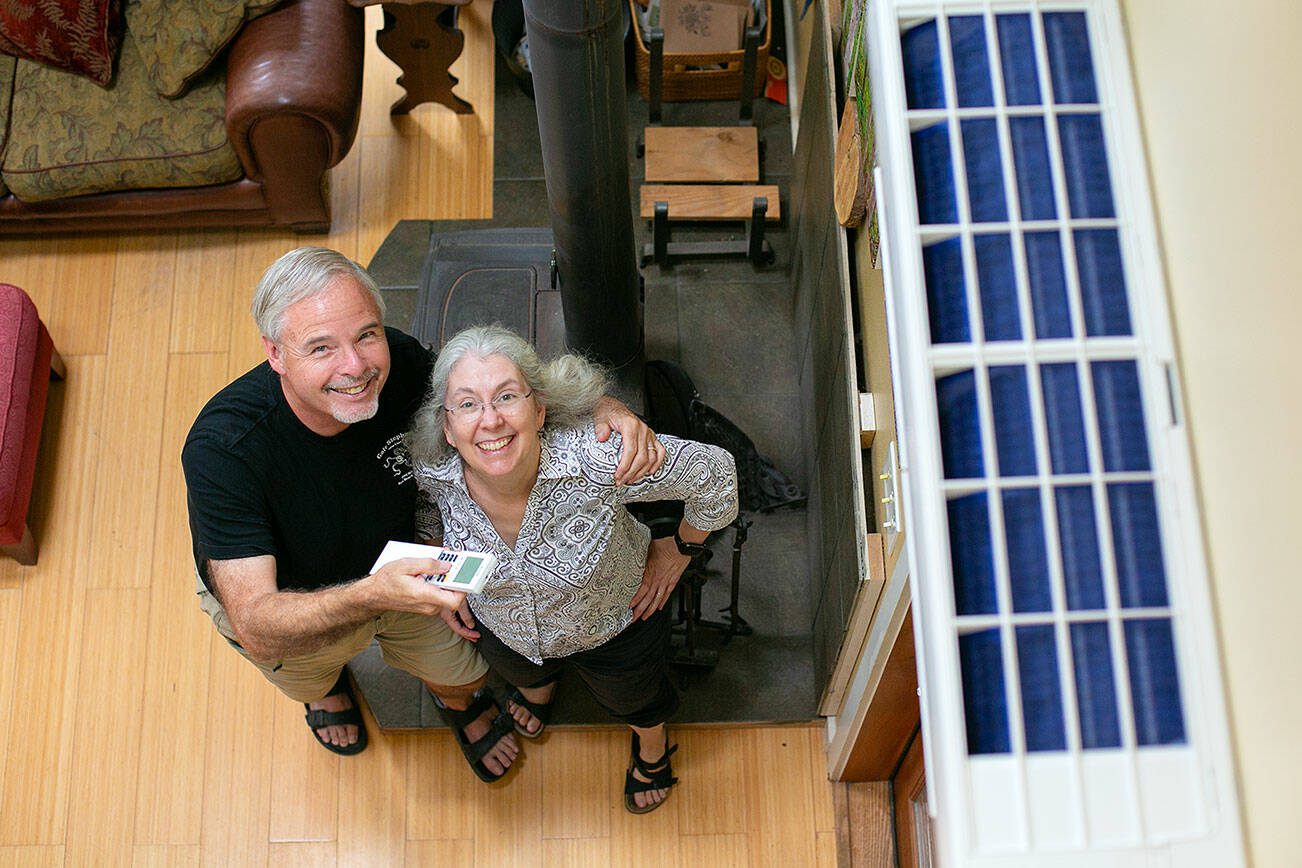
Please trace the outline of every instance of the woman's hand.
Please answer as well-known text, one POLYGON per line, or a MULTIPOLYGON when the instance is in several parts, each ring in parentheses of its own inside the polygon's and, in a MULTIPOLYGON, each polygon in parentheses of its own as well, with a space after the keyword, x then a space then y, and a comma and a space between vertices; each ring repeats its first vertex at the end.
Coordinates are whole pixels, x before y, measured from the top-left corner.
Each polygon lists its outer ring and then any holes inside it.
POLYGON ((459 594, 461 598, 458 607, 441 609, 439 615, 448 625, 453 632, 472 642, 480 638, 480 633, 474 630, 475 622, 464 594, 459 594))
POLYGON ((664 607, 686 568, 691 563, 691 558, 680 553, 672 536, 651 540, 641 584, 630 603, 634 619, 645 620, 664 607))
POLYGON ((623 403, 605 395, 594 408, 595 433, 599 442, 607 442, 613 430, 621 434, 622 442, 620 458, 613 480, 620 485, 631 485, 656 472, 664 461, 665 449, 657 440, 654 432, 623 403))

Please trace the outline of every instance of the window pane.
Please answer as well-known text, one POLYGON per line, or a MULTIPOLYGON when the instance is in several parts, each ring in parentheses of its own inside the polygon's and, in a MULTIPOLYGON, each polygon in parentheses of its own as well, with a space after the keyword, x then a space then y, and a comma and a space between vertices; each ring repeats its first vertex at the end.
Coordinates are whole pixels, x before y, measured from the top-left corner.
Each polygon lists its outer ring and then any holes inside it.
POLYGON ((994 614, 997 610, 990 528, 986 494, 979 493, 951 499, 947 504, 950 543, 954 580, 955 610, 959 615, 982 614, 994 614))
POLYGON ((1015 340, 1022 338, 1016 288, 1016 281, 1010 239, 1006 234, 991 235, 976 235, 974 240, 983 326, 986 341, 1015 340))
POLYGON ((991 366, 989 376, 999 468, 999 473, 1004 476, 1034 475, 1037 471, 1026 371, 1022 366, 991 366))
POLYGON ((1131 333, 1127 290, 1117 229, 1085 229, 1073 233, 1087 334, 1091 336, 1127 335, 1131 333))
POLYGON ((922 224, 949 224, 957 221, 957 210, 947 125, 942 123, 912 133, 912 146, 919 217, 922 224))
POLYGON ((993 98, 983 19, 980 15, 950 17, 948 21, 958 105, 964 107, 993 105, 993 98))
POLYGON ((901 37, 907 104, 910 109, 940 108, 944 106, 943 83, 941 69, 937 25, 934 20, 914 27, 904 32, 901 37))
POLYGON ((1070 610, 1097 610, 1105 607, 1102 573, 1092 492, 1089 486, 1062 486, 1055 489, 1056 510, 1067 604, 1070 610))
POLYGON ((1078 623, 1070 625, 1070 632, 1082 746, 1087 749, 1119 747, 1121 742, 1112 658, 1108 637, 1108 629, 1106 623, 1078 623))
POLYGON ((1099 114, 1063 114, 1058 117, 1059 133, 1071 215, 1075 218, 1107 218, 1115 216, 1101 121, 1099 114))
POLYGON ((1048 570, 1048 558, 1038 489, 1011 489, 1003 492, 1002 497, 1011 594, 1014 612, 1044 612, 1053 609, 1048 570))
POLYGON ((1010 117, 1009 124, 1022 220, 1053 219, 1056 215, 1053 185, 1044 120, 1041 116, 1029 117, 1010 117))
POLYGON ((961 124, 971 219, 975 222, 1001 222, 1007 220, 1008 214, 1004 192, 1004 183, 996 123, 993 119, 962 120, 961 124))
POLYGON ((965 290, 961 244, 958 237, 923 247, 923 259, 932 343, 966 342, 971 340, 965 290))
POLYGON ((1059 103, 1092 103, 1097 101, 1085 13, 1081 12, 1044 13, 1043 21, 1055 101, 1059 103))
POLYGON ((1003 14, 996 17, 1006 102, 1010 105, 1035 105, 1041 102, 1030 18, 1025 14, 1003 14))
POLYGON ((1144 471, 1150 469, 1150 464, 1137 366, 1134 361, 1107 361, 1091 363, 1091 369, 1098 415, 1100 436, 1105 470, 1113 472, 1128 471, 1144 471))
POLYGON ((1158 514, 1153 484, 1149 482, 1108 484, 1107 488, 1121 604, 1126 607, 1159 607, 1168 605, 1158 514))
POLYGON ((1185 743, 1183 715, 1170 619, 1138 619, 1125 622, 1124 627, 1136 731, 1137 743, 1142 746, 1185 743))
POLYGON ((1088 472, 1088 459, 1076 366, 1071 363, 1041 364, 1040 372, 1053 472, 1059 474, 1088 472))
POLYGON ((970 478, 984 476, 981 448, 980 427, 974 372, 965 371, 960 373, 939 378, 936 387, 944 470, 947 478, 970 478))
POLYGON ((985 630, 980 632, 959 636, 959 644, 968 748, 969 754, 1009 753, 1010 743, 999 634, 997 630, 985 630))
POLYGON ((1024 235, 1028 272, 1035 326, 1035 335, 1037 339, 1071 337, 1071 327, 1065 275, 1060 241, 1057 232, 1029 232, 1024 235))
POLYGON ((1057 653, 1052 625, 1017 627, 1016 632, 1019 673, 1027 751, 1043 751, 1066 750, 1066 739, 1063 718, 1061 687, 1059 679, 1057 653))

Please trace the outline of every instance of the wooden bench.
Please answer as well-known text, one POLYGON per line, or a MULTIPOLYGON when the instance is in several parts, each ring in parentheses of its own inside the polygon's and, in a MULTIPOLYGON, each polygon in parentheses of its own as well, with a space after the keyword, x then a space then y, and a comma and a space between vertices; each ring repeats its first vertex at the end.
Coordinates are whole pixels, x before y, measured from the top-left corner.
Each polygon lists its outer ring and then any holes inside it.
POLYGON ((752 215, 754 198, 762 197, 768 201, 764 219, 769 222, 780 221, 779 187, 774 185, 664 185, 647 184, 640 187, 640 216, 645 219, 654 219, 656 202, 667 202, 670 216, 673 220, 699 221, 749 219, 752 215))
POLYGON ((757 129, 753 127, 663 127, 649 126, 644 131, 645 178, 646 182, 689 183, 757 183, 759 179, 759 142, 757 129))

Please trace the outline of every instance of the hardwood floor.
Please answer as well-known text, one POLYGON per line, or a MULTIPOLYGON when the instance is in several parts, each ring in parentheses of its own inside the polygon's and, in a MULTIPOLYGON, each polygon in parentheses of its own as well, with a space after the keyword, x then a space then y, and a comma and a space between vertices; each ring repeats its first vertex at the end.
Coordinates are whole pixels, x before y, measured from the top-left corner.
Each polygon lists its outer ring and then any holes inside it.
MULTIPOLYGON (((339 758, 318 747, 303 724, 301 707, 281 696, 220 640, 195 604, 179 451, 185 432, 206 398, 262 358, 247 304, 260 272, 283 251, 308 242, 330 246, 366 263, 397 219, 491 216, 492 94, 491 4, 479 1, 463 10, 466 50, 455 71, 476 114, 463 116, 428 104, 392 121, 386 109, 398 96, 395 68, 369 44, 364 117, 350 157, 333 174, 334 229, 324 237, 262 231, 179 231, 69 239, 0 241, 0 278, 30 292, 68 364, 68 380, 53 387, 33 510, 42 555, 35 568, 0 562, 0 866, 67 865, 687 865, 835 865, 836 855, 831 788, 824 775, 819 726, 685 728, 677 732, 680 785, 666 808, 641 818, 625 813, 619 801, 628 737, 616 728, 556 732, 534 745, 508 783, 489 787, 474 780, 448 734, 381 734, 371 722, 371 748, 355 758, 339 758)), ((378 27, 379 7, 368 9, 370 29, 378 27)))

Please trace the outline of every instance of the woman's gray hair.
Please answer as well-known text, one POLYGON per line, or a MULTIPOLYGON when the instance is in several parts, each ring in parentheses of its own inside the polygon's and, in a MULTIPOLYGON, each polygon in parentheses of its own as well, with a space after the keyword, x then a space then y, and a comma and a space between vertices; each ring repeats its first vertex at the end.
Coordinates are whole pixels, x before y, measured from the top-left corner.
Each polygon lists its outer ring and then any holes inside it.
POLYGON ((255 290, 251 311, 261 334, 274 342, 279 341, 285 312, 293 304, 323 292, 337 276, 343 275, 351 277, 373 297, 382 321, 385 310, 384 298, 374 280, 359 264, 336 251, 320 247, 300 247, 280 256, 263 274, 255 290))
POLYGON ((596 403, 607 393, 609 377, 602 367, 578 355, 566 354, 544 363, 530 344, 514 332, 498 324, 468 328, 454 335, 440 351, 432 371, 429 391, 407 435, 407 445, 413 460, 420 464, 434 465, 455 450, 446 442, 443 430, 449 377, 455 365, 466 357, 484 359, 500 354, 518 368, 533 396, 547 411, 543 430, 574 427, 590 420, 596 403))

